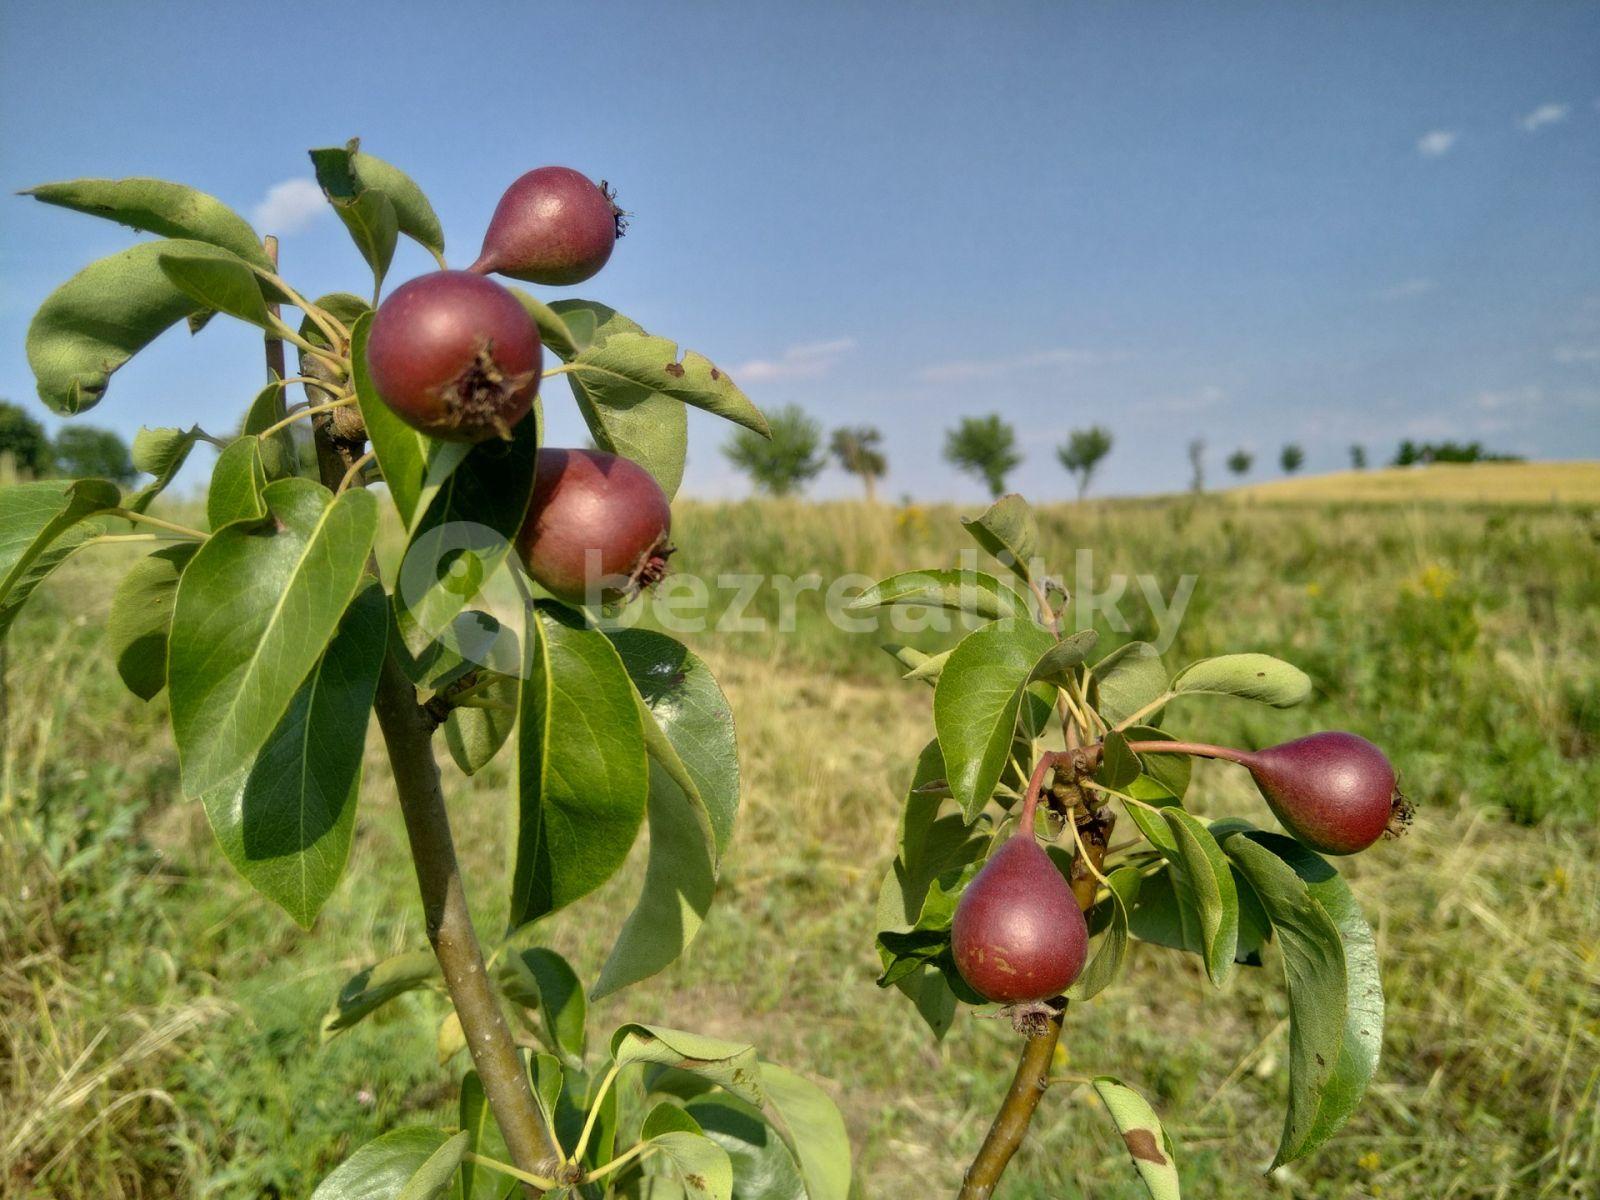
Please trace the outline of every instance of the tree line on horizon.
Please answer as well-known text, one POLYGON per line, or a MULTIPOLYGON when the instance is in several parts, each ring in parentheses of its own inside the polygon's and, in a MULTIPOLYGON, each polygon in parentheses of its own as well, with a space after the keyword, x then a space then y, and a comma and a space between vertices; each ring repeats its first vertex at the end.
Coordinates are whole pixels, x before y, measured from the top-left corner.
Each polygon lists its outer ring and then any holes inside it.
MULTIPOLYGON (((882 431, 870 425, 840 427, 826 437, 823 425, 792 403, 769 414, 770 439, 748 430, 737 430, 723 448, 729 462, 750 477, 758 491, 777 497, 799 494, 832 461, 861 480, 869 503, 875 501, 878 484, 887 473, 882 431)), ((997 413, 981 416, 963 418, 945 432, 943 457, 950 465, 982 482, 994 497, 1005 493, 1007 476, 1024 460, 1014 427, 997 413)), ((1115 444, 1111 431, 1098 424, 1070 431, 1066 440, 1055 447, 1056 458, 1076 483, 1078 500, 1084 499, 1096 470, 1115 444)), ((1403 467, 1417 464, 1504 461, 1520 461, 1519 456, 1488 452, 1478 441, 1422 443, 1402 440, 1390 465, 1403 467)), ((1188 446, 1191 492, 1204 492, 1206 442, 1196 438, 1188 446)), ((1305 463, 1305 449, 1298 441, 1283 445, 1277 462, 1284 475, 1296 474, 1305 463)), ((1249 473, 1256 461, 1253 451, 1240 446, 1224 459, 1227 469, 1238 478, 1249 473)), ((1359 471, 1369 466, 1366 446, 1354 443, 1348 449, 1351 468, 1359 471)))
POLYGON ((101 478, 123 485, 131 484, 138 475, 128 445, 113 430, 74 424, 63 427, 53 439, 41 424, 16 404, 0 398, 0 466, 24 478, 101 478))
MULTIPOLYGON (((868 501, 873 503, 888 467, 881 430, 871 425, 844 426, 825 436, 823 425, 793 404, 770 414, 770 439, 741 428, 723 448, 728 461, 750 477, 759 492, 778 497, 798 494, 832 462, 861 481, 868 501)), ((52 439, 42 425, 15 404, 0 398, 0 464, 25 477, 105 478, 126 486, 138 476, 128 447, 114 431, 90 426, 68 425, 52 439)), ((962 419, 946 432, 942 456, 950 465, 982 482, 995 498, 1005 493, 1007 477, 1023 460, 1014 427, 996 412, 962 419)), ((1066 440, 1054 447, 1058 462, 1075 481, 1079 501, 1085 498, 1095 472, 1114 447, 1113 434, 1098 424, 1070 431, 1066 440)), ((1487 451, 1480 442, 1419 442, 1403 439, 1389 465, 1400 467, 1425 464, 1522 461, 1518 456, 1487 451)), ((1191 492, 1205 491, 1206 441, 1196 438, 1188 444, 1191 492)), ((1304 447, 1294 441, 1281 447, 1277 465, 1286 476, 1296 474, 1306 461, 1304 447)), ((1255 453, 1241 446, 1223 460, 1230 474, 1242 478, 1255 466, 1255 453)), ((1353 444, 1348 449, 1352 470, 1369 466, 1365 446, 1353 444)))

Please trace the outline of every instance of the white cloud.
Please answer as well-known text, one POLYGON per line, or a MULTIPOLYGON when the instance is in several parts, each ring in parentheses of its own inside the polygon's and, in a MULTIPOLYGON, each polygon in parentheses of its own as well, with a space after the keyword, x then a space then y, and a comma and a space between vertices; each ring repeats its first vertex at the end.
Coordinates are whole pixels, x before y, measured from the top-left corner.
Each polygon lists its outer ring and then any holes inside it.
POLYGON ((804 378, 813 378, 827 374, 842 356, 857 345, 854 338, 841 338, 791 346, 775 359, 755 359, 730 367, 732 375, 744 383, 804 378))
POLYGON ((1432 291, 1436 286, 1435 280, 1417 277, 1405 280, 1376 292, 1376 297, 1385 301, 1396 301, 1416 297, 1432 291))
POLYGON ((263 199, 252 210, 252 221, 263 233, 282 236, 295 234, 304 231, 326 210, 327 205, 321 189, 312 178, 294 178, 272 185, 263 199))
POLYGON ((1185 413, 1199 411, 1211 408, 1223 401, 1226 397, 1226 393, 1222 387, 1211 383, 1191 392, 1169 396, 1151 401, 1141 406, 1150 410, 1167 413, 1185 413))
POLYGON ((1570 115, 1570 105, 1559 103, 1545 103, 1521 118, 1519 122, 1524 130, 1530 133, 1536 132, 1546 126, 1562 122, 1570 115))
POLYGON ((1565 365, 1573 365, 1600 362, 1600 346, 1560 346, 1554 352, 1554 358, 1556 362, 1565 365))
POLYGON ((956 361, 927 367, 917 373, 917 378, 925 382, 938 383, 962 382, 1040 368, 1093 365, 1117 359, 1121 357, 1090 350, 1070 348, 1056 348, 1022 355, 990 359, 956 361))
POLYGON ((1416 141, 1416 151, 1425 158, 1441 157, 1451 150, 1460 136, 1458 131, 1438 129, 1425 133, 1416 141))
POLYGON ((1538 405, 1543 399, 1543 390, 1533 384, 1518 388, 1480 391, 1474 398, 1475 406, 1483 412, 1494 412, 1510 409, 1525 409, 1538 405))

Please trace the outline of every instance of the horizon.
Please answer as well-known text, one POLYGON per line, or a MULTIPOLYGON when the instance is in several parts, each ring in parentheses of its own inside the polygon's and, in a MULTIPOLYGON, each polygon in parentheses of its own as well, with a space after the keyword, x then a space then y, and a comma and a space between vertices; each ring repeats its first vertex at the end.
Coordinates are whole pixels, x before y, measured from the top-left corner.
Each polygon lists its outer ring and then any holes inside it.
MULTIPOLYGON (((584 15, 479 3, 448 18, 406 2, 370 29, 353 10, 323 14, 321 39, 291 60, 233 13, 164 6, 74 8, 13 3, 4 18, 5 188, 92 175, 170 177, 216 195, 282 241, 285 273, 315 292, 360 279, 363 266, 315 189, 304 150, 354 137, 416 178, 443 218, 452 263, 469 262, 500 190, 525 169, 555 161, 612 181, 634 217, 608 269, 586 286, 539 293, 596 297, 718 362, 766 410, 796 402, 825 426, 877 424, 890 462, 884 496, 975 504, 985 489, 942 463, 942 431, 962 416, 999 412, 1016 426, 1027 456, 1007 485, 1049 503, 1075 491, 1053 450, 1072 428, 1102 423, 1116 438, 1090 498, 1184 491, 1189 440, 1205 438, 1212 487, 1276 479, 1279 447, 1304 444, 1306 476, 1343 469, 1354 441, 1381 467, 1402 439, 1480 441, 1492 450, 1559 462, 1600 458, 1600 6, 1454 6, 1444 24, 1430 5, 1313 11, 1249 5, 1218 11, 1013 4, 979 14, 828 5, 829 17, 711 4, 672 14, 636 4, 610 9, 602 45, 584 15), (472 31, 506 21, 495 45, 538 48, 526 82, 511 70, 503 93, 435 86, 482 75, 472 31), (96 88, 46 111, 65 43, 95 62, 96 88), (317 115, 315 89, 281 84, 339 77, 362 79, 339 129, 317 115), (528 105, 548 96, 563 114, 533 135, 528 105), (1223 462, 1240 445, 1256 454, 1253 472, 1237 481, 1223 462), (150 84, 192 76, 184 97, 150 84), (257 68, 270 103, 240 82, 257 68)), ((173 330, 115 378, 104 403, 77 421, 132 436, 150 405, 227 433, 261 381, 258 336, 220 321, 193 341, 173 330)), ((0 394, 59 430, 36 397, 21 343, 34 308, 78 268, 129 243, 128 229, 8 197, 0 284, 0 394)), ((685 496, 743 497, 751 487, 722 457, 726 428, 693 412, 685 496)), ((586 433, 561 386, 546 391, 552 441, 576 444, 586 433)), ((849 499, 859 484, 831 465, 808 495, 849 499)), ((402 248, 388 288, 432 265, 416 247, 402 248)), ((202 482, 212 456, 197 453, 179 488, 202 482)))

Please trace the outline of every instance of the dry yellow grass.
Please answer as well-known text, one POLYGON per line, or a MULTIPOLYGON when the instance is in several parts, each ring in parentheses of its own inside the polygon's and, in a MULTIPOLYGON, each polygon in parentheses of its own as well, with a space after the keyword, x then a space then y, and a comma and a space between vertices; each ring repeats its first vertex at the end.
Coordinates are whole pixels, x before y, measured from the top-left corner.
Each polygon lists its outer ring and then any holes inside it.
POLYGON ((1534 504, 1600 504, 1600 461, 1439 464, 1420 467, 1374 469, 1283 479, 1232 489, 1227 495, 1244 501, 1305 501, 1412 502, 1534 504))

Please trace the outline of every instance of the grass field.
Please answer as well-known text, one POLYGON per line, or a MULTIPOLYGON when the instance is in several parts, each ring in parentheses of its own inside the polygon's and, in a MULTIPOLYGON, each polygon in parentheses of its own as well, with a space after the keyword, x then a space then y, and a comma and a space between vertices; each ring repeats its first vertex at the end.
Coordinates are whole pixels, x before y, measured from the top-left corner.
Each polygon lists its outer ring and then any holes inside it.
POLYGON ((1235 488, 1226 494, 1241 500, 1326 502, 1332 500, 1396 503, 1495 503, 1525 505, 1600 505, 1600 461, 1515 463, 1435 464, 1421 467, 1376 469, 1287 478, 1235 488))
MULTIPOLYGON (((1592 1197, 1600 1187, 1600 673, 1600 514, 1588 506, 1241 505, 1209 498, 1057 507, 1042 514, 1047 557, 1058 565, 1093 547, 1093 578, 1147 571, 1166 589, 1186 572, 1198 579, 1168 665, 1222 650, 1264 649, 1301 663, 1318 684, 1308 707, 1283 713, 1225 701, 1173 710, 1169 729, 1257 745, 1318 726, 1352 728, 1388 746, 1420 811, 1411 835, 1347 864, 1379 939, 1390 1006, 1384 1066, 1349 1130, 1313 1157, 1263 1181, 1281 1120, 1288 1046, 1277 952, 1217 995, 1192 959, 1140 945, 1121 984, 1070 1014, 1063 1074, 1117 1073, 1148 1092, 1178 1143, 1186 1197, 1592 1197)), ((423 944, 414 885, 382 757, 372 743, 351 871, 309 936, 254 898, 216 853, 202 813, 181 801, 161 701, 145 707, 121 692, 101 641, 109 590, 82 560, 67 567, 12 634, 0 848, 0 1193, 22 1197, 302 1196, 352 1146, 395 1124, 451 1116, 460 1062, 438 1069, 434 1040, 443 1000, 420 993, 322 1047, 316 1025, 344 977, 375 958, 423 944)), ((822 616, 827 580, 953 561, 965 541, 952 509, 754 503, 678 506, 679 572, 821 575, 821 588, 796 593, 792 631, 777 632, 782 588, 758 587, 746 611, 769 628, 692 635, 728 689, 740 729, 746 788, 739 829, 711 918, 684 962, 598 1006, 594 1029, 639 1018, 742 1039, 828 1083, 847 1116, 867 1197, 951 1194, 1009 1076, 1015 1037, 995 1023, 961 1018, 943 1045, 932 1043, 901 997, 874 987, 873 905, 915 752, 930 735, 929 691, 900 681, 878 641, 942 644, 934 633, 843 633, 822 616)), ((1080 1087, 1053 1088, 1001 1196, 1130 1200, 1140 1194, 1109 1124, 1080 1087)), ((475 780, 446 775, 479 927, 501 926, 511 803, 505 756, 475 780)), ((599 894, 538 931, 591 978, 640 878, 638 861, 599 894)), ((1197 812, 1270 819, 1242 775, 1206 765, 1191 796, 1197 812)), ((1126 633, 1101 625, 1106 642, 1156 633, 1155 614, 1129 602, 1126 633)), ((713 617, 729 598, 712 588, 713 617)))

